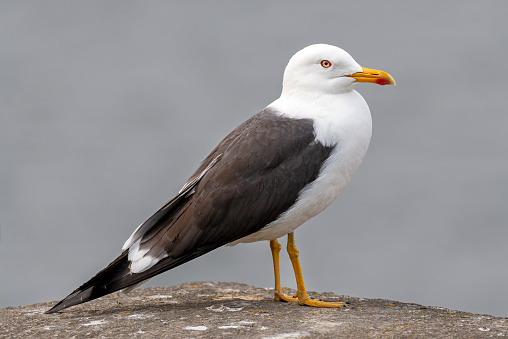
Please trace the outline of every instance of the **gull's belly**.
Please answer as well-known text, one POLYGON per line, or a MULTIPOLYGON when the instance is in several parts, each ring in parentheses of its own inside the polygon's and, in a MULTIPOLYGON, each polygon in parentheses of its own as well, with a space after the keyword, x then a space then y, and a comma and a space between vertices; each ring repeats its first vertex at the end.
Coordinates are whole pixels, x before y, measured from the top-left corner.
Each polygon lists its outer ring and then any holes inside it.
POLYGON ((245 243, 266 240, 270 240, 281 237, 293 231, 305 222, 318 214, 328 207, 338 196, 345 187, 360 164, 366 152, 368 144, 364 147, 336 147, 325 162, 321 171, 316 180, 306 186, 301 192, 298 199, 294 205, 275 220, 260 230, 250 235, 229 244, 234 245, 238 243, 245 243))

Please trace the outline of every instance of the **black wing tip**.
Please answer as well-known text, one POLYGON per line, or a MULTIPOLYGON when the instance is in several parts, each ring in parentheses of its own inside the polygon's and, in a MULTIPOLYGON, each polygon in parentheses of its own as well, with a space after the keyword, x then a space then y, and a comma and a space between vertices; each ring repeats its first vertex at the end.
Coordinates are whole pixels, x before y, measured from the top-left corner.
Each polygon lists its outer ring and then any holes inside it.
POLYGON ((45 312, 43 313, 46 314, 50 314, 55 313, 67 308, 78 304, 82 302, 72 302, 72 300, 68 300, 72 298, 72 295, 71 295, 62 300, 56 304, 51 308, 45 312))
POLYGON ((121 289, 128 285, 122 282, 122 278, 127 275, 128 267, 129 263, 127 259, 127 255, 128 251, 126 250, 117 258, 104 269, 98 273, 88 281, 81 286, 44 313, 45 314, 50 314, 55 313, 67 308, 93 300, 121 289), (99 289, 95 286, 104 286, 104 289, 99 289), (110 288, 106 288, 107 284, 111 284, 110 288))
POLYGON ((93 286, 83 290, 79 289, 75 291, 59 302, 50 309, 44 313, 46 314, 50 314, 58 312, 69 307, 83 303, 94 299, 96 298, 91 297, 93 286))
POLYGON ((61 305, 61 303, 58 303, 50 309, 43 313, 46 314, 52 314, 60 311, 66 308, 66 306, 65 305, 61 305))

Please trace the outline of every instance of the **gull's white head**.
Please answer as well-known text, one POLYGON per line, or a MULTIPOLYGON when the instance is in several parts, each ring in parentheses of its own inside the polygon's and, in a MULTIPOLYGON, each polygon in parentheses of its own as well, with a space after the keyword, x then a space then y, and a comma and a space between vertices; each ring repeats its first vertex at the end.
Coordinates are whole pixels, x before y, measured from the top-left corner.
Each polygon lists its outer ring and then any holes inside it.
POLYGON ((307 92, 337 94, 351 91, 360 82, 370 82, 382 85, 389 84, 395 85, 395 81, 388 73, 361 67, 347 52, 340 48, 335 46, 324 44, 315 44, 307 47, 297 52, 290 60, 284 72, 283 87, 282 94, 290 94, 293 92, 307 92))

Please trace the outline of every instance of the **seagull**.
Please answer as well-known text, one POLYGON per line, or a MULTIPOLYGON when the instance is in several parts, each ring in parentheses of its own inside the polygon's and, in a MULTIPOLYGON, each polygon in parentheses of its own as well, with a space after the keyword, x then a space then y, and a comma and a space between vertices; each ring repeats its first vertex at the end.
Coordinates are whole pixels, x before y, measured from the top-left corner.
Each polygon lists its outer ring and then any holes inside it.
POLYGON ((279 98, 233 130, 212 150, 174 198, 170 200, 136 229, 123 246, 121 254, 105 268, 45 313, 54 313, 74 305, 81 304, 120 290, 128 292, 153 277, 187 262, 222 246, 266 240, 270 242, 275 278, 274 300, 318 307, 346 307, 344 302, 328 302, 310 298, 306 291, 294 237, 295 229, 321 212, 333 202, 349 182, 365 156, 372 135, 372 119, 368 105, 355 88, 361 82, 395 86, 395 80, 386 72, 362 67, 342 48, 325 44, 313 44, 299 51, 291 57, 284 72, 282 92, 279 98), (287 235, 287 251, 293 266, 297 284, 296 296, 283 294, 280 278, 279 255, 282 246, 277 239, 287 235))

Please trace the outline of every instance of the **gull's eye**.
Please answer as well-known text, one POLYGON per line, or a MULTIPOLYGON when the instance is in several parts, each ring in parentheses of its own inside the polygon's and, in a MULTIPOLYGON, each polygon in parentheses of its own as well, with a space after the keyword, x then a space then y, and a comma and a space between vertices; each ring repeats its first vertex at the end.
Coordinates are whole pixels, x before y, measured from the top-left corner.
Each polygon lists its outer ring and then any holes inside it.
POLYGON ((322 60, 320 63, 323 68, 328 68, 332 66, 330 65, 332 65, 330 61, 326 60, 322 60))

